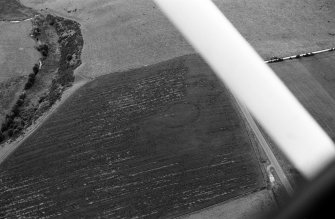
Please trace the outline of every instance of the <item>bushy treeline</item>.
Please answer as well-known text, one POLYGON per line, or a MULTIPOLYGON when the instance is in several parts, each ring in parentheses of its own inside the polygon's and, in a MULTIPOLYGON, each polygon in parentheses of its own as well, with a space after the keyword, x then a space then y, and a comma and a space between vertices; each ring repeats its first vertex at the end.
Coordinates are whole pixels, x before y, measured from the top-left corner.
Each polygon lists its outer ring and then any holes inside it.
POLYGON ((47 17, 41 16, 35 17, 34 22, 35 26, 32 31, 31 34, 37 42, 36 50, 40 52, 42 56, 40 60, 43 63, 52 52, 47 43, 41 43, 44 37, 44 27, 46 24, 54 27, 59 37, 58 42, 60 46, 61 58, 60 56, 59 67, 57 73, 53 79, 50 87, 48 93, 39 99, 39 106, 29 108, 30 105, 26 94, 30 93, 29 89, 33 87, 36 81, 36 76, 39 72, 40 68, 38 64, 34 64, 32 71, 28 76, 27 82, 24 86, 24 90, 6 117, 1 127, 0 134, 0 142, 19 134, 25 126, 29 126, 35 118, 53 105, 61 96, 64 89, 74 81, 73 71, 81 64, 80 56, 83 45, 83 40, 79 24, 77 22, 50 15, 45 16, 47 17), (63 33, 70 31, 75 31, 74 35, 64 35, 63 33))
POLYGON ((17 134, 24 128, 25 124, 23 120, 20 116, 20 112, 19 108, 24 104, 24 101, 26 97, 26 93, 24 92, 23 91, 9 113, 6 115, 5 120, 1 126, 0 137, 0 142, 6 139, 7 138, 17 134))
POLYGON ((18 133, 24 128, 25 124, 24 120, 21 118, 20 113, 20 108, 24 103, 26 96, 26 90, 30 89, 33 85, 35 81, 35 78, 38 73, 40 69, 38 64, 33 65, 33 72, 29 74, 28 79, 24 87, 24 90, 20 95, 18 99, 10 111, 6 116, 4 121, 1 126, 0 135, 0 143, 8 138, 9 138, 18 133))
POLYGON ((42 44, 36 47, 36 48, 41 54, 43 58, 46 58, 48 56, 49 52, 49 48, 47 44, 42 44))

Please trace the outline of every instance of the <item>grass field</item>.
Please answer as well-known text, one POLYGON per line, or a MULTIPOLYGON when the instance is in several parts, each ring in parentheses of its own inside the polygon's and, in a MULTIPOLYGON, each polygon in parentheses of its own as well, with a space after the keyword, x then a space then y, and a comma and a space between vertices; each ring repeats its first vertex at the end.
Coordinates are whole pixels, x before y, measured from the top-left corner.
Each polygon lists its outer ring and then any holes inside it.
POLYGON ((334 61, 335 63, 335 53, 325 53, 306 58, 287 61, 280 63, 269 64, 270 66, 285 83, 298 99, 307 109, 331 137, 335 140, 335 80, 335 76, 334 72, 335 68, 334 61))
MULTIPOLYGON (((309 57, 270 64, 270 66, 283 81, 303 105, 333 140, 335 141, 335 79, 334 75, 335 65, 335 53, 325 53, 309 57)), ((282 156, 277 156, 280 158, 281 164, 284 169, 289 176, 296 177, 296 173, 289 162, 282 156)), ((280 154, 277 147, 272 148, 280 154)))
POLYGON ((10 21, 14 20, 15 21, 27 19, 33 17, 34 13, 31 9, 25 7, 20 4, 19 0, 0 0, 0 21, 4 20, 9 21, 10 21))
POLYGON ((48 8, 47 12, 55 13, 61 16, 76 20, 82 25, 82 31, 85 43, 82 55, 83 64, 77 73, 90 77, 94 77, 116 71, 152 64, 185 54, 193 53, 194 51, 185 41, 181 36, 154 4, 152 1, 142 0, 120 0, 114 1, 79 0, 32 1, 27 1, 23 0, 22 3, 30 7, 38 9, 44 9, 48 8))
POLYGON ((39 217, 58 216, 71 218, 84 216, 88 217, 97 216, 113 218, 122 217, 162 217, 186 213, 262 189, 266 186, 258 160, 244 124, 234 107, 235 103, 228 92, 218 81, 206 64, 197 56, 192 55, 175 59, 144 68, 102 76, 87 84, 72 96, 33 134, 0 166, 0 217, 39 217))
MULTIPOLYGON (((81 24, 85 43, 83 51, 83 64, 77 73, 93 77, 121 70, 155 63, 182 55, 194 52, 179 33, 152 2, 147 0, 118 0, 112 1, 100 0, 20 0, 24 4, 32 8, 41 9, 74 19, 81 24)), ((280 0, 213 0, 247 40, 251 43, 265 60, 273 56, 282 56, 333 47, 335 23, 334 12, 334 0, 302 0, 298 1, 280 0)))
POLYGON ((30 21, 26 21, 24 22, 16 23, 0 22, 0 83, 13 77, 27 75, 32 72, 32 66, 37 62, 39 58, 39 54, 34 47, 35 43, 33 39, 29 36, 32 28, 32 25, 30 21))
POLYGON ((30 21, 23 21, 25 22, 16 23, 0 22, 0 93, 0 125, 4 117, 10 110, 24 86, 26 80, 25 76, 32 72, 32 66, 37 63, 40 56, 34 47, 35 43, 33 39, 31 39, 29 35, 32 28, 32 25, 30 21))
POLYGON ((273 197, 266 191, 263 190, 232 201, 223 204, 219 204, 208 208, 198 212, 195 212, 183 217, 178 218, 181 219, 181 218, 190 219, 219 219, 217 218, 224 219, 249 219, 266 218, 266 214, 270 214, 271 210, 275 210, 276 207, 273 201, 273 197))

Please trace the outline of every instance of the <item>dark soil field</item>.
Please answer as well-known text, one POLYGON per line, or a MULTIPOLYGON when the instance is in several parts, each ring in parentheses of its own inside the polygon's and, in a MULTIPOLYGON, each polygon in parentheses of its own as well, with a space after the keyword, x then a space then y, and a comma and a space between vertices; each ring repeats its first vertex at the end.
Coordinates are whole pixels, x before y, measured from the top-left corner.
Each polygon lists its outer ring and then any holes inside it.
POLYGON ((100 216, 107 218, 140 217, 164 217, 186 213, 262 189, 266 186, 258 160, 244 123, 235 109, 235 103, 230 94, 218 81, 210 69, 198 56, 192 55, 178 58, 151 66, 102 76, 87 84, 72 96, 0 166, 0 218, 21 217, 45 217, 58 216, 72 218, 100 216))
POLYGON ((22 20, 27 19, 33 17, 34 13, 33 10, 30 9, 21 5, 21 3, 17 0, 0 0, 0 21, 3 20, 9 21, 13 20, 17 21, 18 20, 22 20))

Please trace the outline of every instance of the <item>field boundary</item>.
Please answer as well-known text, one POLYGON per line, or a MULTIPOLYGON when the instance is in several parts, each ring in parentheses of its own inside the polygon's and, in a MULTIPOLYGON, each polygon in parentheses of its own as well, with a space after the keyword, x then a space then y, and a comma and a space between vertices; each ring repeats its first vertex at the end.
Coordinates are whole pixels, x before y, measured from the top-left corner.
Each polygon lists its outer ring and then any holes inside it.
POLYGON ((82 80, 75 83, 69 88, 70 89, 65 90, 60 100, 58 101, 46 112, 35 121, 33 123, 30 127, 26 129, 24 133, 19 137, 13 141, 8 141, 1 145, 0 146, 0 165, 31 135, 32 134, 53 114, 53 112, 57 110, 59 106, 63 104, 74 92, 88 82, 90 81, 88 80, 82 80))
MULTIPOLYGON (((242 113, 249 124, 266 155, 270 162, 269 169, 273 168, 277 174, 282 184, 289 195, 292 196, 294 192, 293 188, 285 174, 278 161, 276 157, 273 153, 271 148, 268 144, 263 135, 258 128, 253 118, 249 112, 246 106, 238 100, 236 99, 237 102, 242 112, 242 113)), ((270 179, 270 174, 269 177, 270 179)))

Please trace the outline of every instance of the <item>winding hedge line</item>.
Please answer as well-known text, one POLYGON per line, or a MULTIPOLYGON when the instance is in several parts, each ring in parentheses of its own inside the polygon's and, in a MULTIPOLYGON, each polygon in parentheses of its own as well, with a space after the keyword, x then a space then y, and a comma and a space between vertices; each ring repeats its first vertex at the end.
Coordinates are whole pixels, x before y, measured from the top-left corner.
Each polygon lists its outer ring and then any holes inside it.
MULTIPOLYGON (((51 87, 46 95, 39 97, 39 106, 31 108, 31 109, 24 106, 29 106, 29 101, 25 104, 26 96, 26 92, 33 87, 36 79, 36 75, 40 72, 40 67, 37 63, 33 66, 32 71, 29 75, 23 91, 15 104, 9 113, 1 127, 0 134, 0 143, 3 141, 15 136, 21 132, 25 126, 29 126, 32 122, 36 118, 52 106, 61 96, 65 88, 71 85, 74 80, 74 71, 81 63, 80 57, 83 44, 83 38, 81 33, 80 26, 77 22, 59 17, 48 15, 45 17, 42 16, 36 19, 37 27, 34 27, 31 33, 32 37, 38 42, 41 35, 43 23, 54 27, 59 37, 58 43, 59 43, 61 55, 60 58, 58 71, 51 83, 51 87), (67 34, 69 33, 75 33, 73 34, 67 34)), ((48 45, 44 43, 35 47, 41 54, 41 59, 42 63, 49 55, 51 51, 48 45)))

